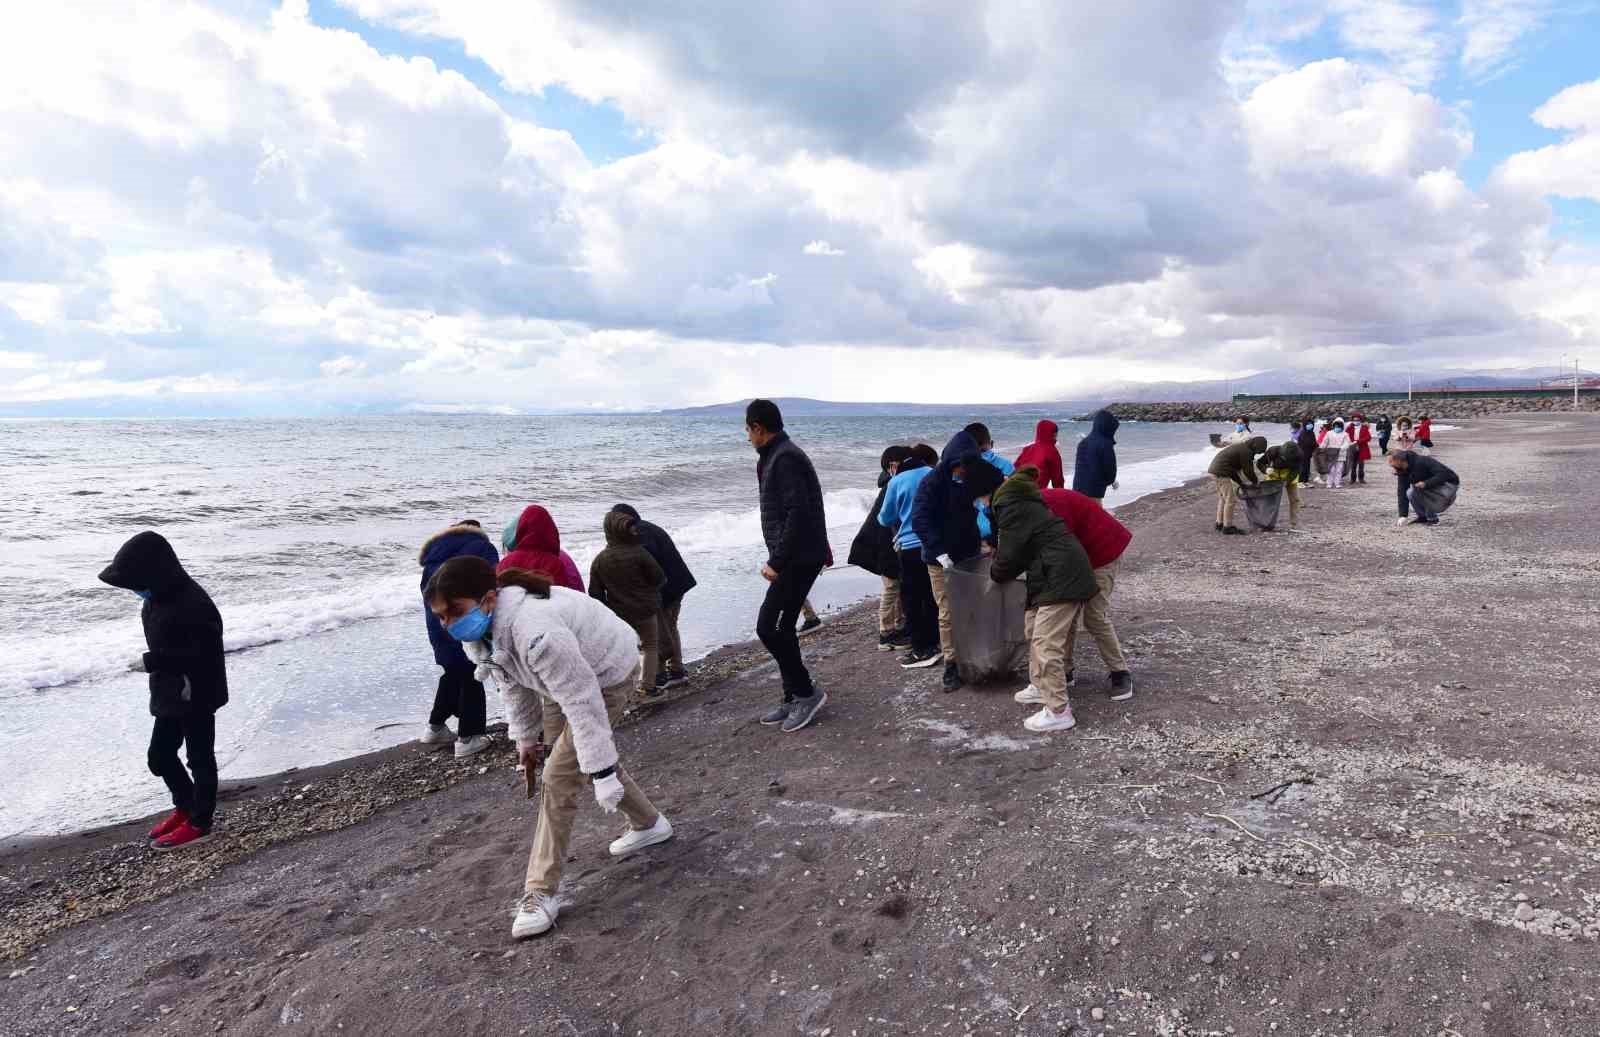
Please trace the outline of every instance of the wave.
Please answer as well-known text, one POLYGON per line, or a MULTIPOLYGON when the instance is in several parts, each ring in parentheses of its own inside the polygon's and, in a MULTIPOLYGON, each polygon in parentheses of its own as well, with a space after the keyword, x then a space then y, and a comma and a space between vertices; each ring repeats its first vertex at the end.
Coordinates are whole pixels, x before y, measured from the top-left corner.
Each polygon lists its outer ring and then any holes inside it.
MULTIPOLYGON (((416 576, 408 572, 329 592, 260 604, 217 599, 225 621, 225 651, 234 652, 329 631, 368 620, 393 616, 421 608, 416 576)), ((127 619, 78 628, 71 638, 43 644, 33 641, 0 644, 0 691, 10 692, 41 689, 112 677, 138 670, 145 647, 136 609, 130 608, 127 619)))
MULTIPOLYGON (((669 531, 680 550, 685 553, 710 554, 719 553, 730 548, 761 545, 764 541, 761 529, 759 507, 739 512, 710 512, 687 524, 669 531)), ((835 490, 824 494, 824 507, 830 529, 847 526, 856 527, 862 522, 876 499, 877 492, 874 488, 835 490)), ((841 561, 844 551, 835 550, 841 561)))

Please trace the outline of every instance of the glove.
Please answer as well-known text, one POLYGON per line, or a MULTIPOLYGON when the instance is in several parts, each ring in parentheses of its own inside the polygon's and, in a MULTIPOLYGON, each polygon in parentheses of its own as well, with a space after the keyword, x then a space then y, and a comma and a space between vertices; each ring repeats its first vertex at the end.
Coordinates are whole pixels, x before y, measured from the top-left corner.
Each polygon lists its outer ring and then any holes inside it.
POLYGON ((944 568, 950 568, 954 565, 950 555, 946 553, 947 554, 942 554, 937 557, 937 563, 944 568))
POLYGON ((618 777, 614 773, 594 781, 594 792, 597 803, 606 813, 616 813, 624 794, 624 789, 618 777))
POLYGON ((1410 520, 1406 517, 1402 517, 1397 520, 1396 526, 1402 526, 1406 525, 1410 520))
POLYGON ((1120 489, 1120 481, 1113 481, 1110 487, 1114 490, 1120 489))

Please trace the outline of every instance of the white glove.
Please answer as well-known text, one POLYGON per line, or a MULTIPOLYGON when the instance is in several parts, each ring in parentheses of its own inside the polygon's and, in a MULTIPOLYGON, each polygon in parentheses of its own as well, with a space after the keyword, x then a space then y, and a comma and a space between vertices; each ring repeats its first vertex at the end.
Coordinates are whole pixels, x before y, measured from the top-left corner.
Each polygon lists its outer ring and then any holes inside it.
POLYGON ((1113 481, 1110 487, 1114 490, 1120 489, 1120 481, 1113 481))
POLYGON ((1397 520, 1396 526, 1403 526, 1407 524, 1410 520, 1406 517, 1402 517, 1397 520))
POLYGON ((608 813, 616 813, 624 794, 624 788, 617 775, 613 773, 605 777, 594 781, 594 792, 596 800, 600 807, 608 813))
POLYGON ((954 565, 950 555, 946 553, 938 556, 937 560, 941 567, 946 568, 950 568, 954 565))

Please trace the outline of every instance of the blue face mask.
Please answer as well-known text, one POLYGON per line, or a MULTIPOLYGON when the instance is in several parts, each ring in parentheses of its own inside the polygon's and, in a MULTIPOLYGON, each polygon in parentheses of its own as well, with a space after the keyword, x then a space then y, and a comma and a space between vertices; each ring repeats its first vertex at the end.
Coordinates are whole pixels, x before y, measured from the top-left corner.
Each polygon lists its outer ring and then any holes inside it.
POLYGON ((1236 423, 1235 428, 1236 432, 1241 432, 1245 430, 1245 425, 1242 423, 1236 423))
POLYGON ((485 613, 478 607, 474 607, 446 628, 450 636, 459 641, 470 642, 481 640, 489 630, 491 623, 491 616, 485 613))
POLYGON ((144 590, 134 590, 133 592, 141 599, 148 602, 152 597, 151 592, 144 590))

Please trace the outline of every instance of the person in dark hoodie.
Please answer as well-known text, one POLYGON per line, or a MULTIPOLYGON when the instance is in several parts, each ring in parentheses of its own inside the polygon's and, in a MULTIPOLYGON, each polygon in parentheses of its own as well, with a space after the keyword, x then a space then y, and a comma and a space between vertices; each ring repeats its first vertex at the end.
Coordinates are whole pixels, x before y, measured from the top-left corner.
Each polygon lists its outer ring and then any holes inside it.
POLYGON ((1312 482, 1312 469, 1315 453, 1318 447, 1314 420, 1307 420, 1300 425, 1296 434, 1296 442, 1301 458, 1301 464, 1299 480, 1302 485, 1309 487, 1312 482))
POLYGON ((1388 445, 1391 438, 1393 427, 1391 420, 1387 414, 1381 414, 1373 427, 1378 440, 1381 456, 1387 456, 1389 452, 1388 445))
POLYGON ((1047 419, 1037 422, 1035 442, 1023 449, 1016 461, 1016 468, 1030 465, 1040 470, 1041 488, 1065 488, 1063 464, 1057 445, 1059 431, 1056 423, 1047 419))
POLYGON ((150 771, 164 780, 175 810, 148 833, 154 850, 172 851, 206 841, 212 835, 219 773, 215 754, 215 712, 229 701, 222 619, 210 596, 186 573, 166 538, 147 530, 128 540, 98 577, 103 583, 136 593, 143 601, 141 617, 147 648, 142 661, 149 680, 149 708, 154 720, 147 760, 150 771), (187 750, 187 772, 177 756, 181 746, 187 750))
POLYGON ((1097 501, 1103 501, 1108 488, 1117 488, 1117 461, 1115 449, 1115 436, 1120 420, 1105 409, 1093 414, 1091 433, 1078 443, 1072 490, 1097 501))
MULTIPOLYGON (((486 734, 486 696, 483 684, 475 678, 475 665, 468 659, 457 640, 449 636, 428 606, 424 595, 424 614, 427 632, 436 662, 442 669, 426 730, 419 741, 427 745, 453 745, 456 758, 469 757, 488 748, 491 743, 486 734), (452 716, 458 717, 458 731, 452 732, 446 722, 452 716)), ((431 538, 423 545, 419 557, 422 573, 419 591, 424 592, 433 575, 449 559, 465 555, 480 557, 495 566, 500 556, 479 522, 467 518, 431 538)))
POLYGON ((1004 582, 1026 575, 1027 590, 1025 631, 1030 645, 1030 685, 1037 690, 1043 708, 1023 721, 1027 730, 1037 732, 1064 731, 1076 726, 1067 691, 1073 667, 1074 632, 1086 603, 1100 592, 1085 548, 1045 503, 1032 466, 1022 466, 994 492, 990 501, 996 517, 998 540, 990 571, 992 580, 1004 582))
POLYGON ((1459 478, 1455 472, 1434 458, 1412 451, 1399 451, 1389 457, 1388 462, 1397 479, 1399 525, 1407 524, 1410 509, 1415 509, 1417 523, 1431 526, 1439 523, 1439 514, 1453 505, 1459 490, 1459 478))
POLYGON ((880 458, 880 471, 877 496, 852 543, 846 562, 879 576, 883 585, 880 598, 878 649, 888 651, 905 642, 905 620, 900 599, 900 567, 893 529, 883 526, 878 520, 883 507, 889 483, 912 455, 910 448, 900 445, 892 445, 884 450, 880 458))
POLYGON ((641 698, 655 697, 661 690, 656 683, 659 660, 659 632, 666 575, 661 566, 642 545, 635 517, 615 510, 606 514, 603 524, 606 546, 592 561, 588 594, 604 604, 633 628, 638 637, 643 662, 638 693, 641 698))
POLYGON ((1255 469, 1254 458, 1268 449, 1268 441, 1263 437, 1258 436, 1223 447, 1214 458, 1208 470, 1216 485, 1218 500, 1215 530, 1230 535, 1245 535, 1243 530, 1233 526, 1233 514, 1238 498, 1238 491, 1246 482, 1255 486, 1259 481, 1255 469))
POLYGON ((962 686, 948 600, 946 569, 979 556, 983 543, 978 524, 974 497, 961 483, 963 459, 979 457, 978 445, 971 435, 964 430, 956 433, 944 448, 938 467, 918 485, 911 516, 913 530, 921 545, 922 557, 927 566, 939 615, 940 644, 945 665, 943 677, 944 691, 954 691, 962 686))
POLYGON ((613 506, 613 511, 627 515, 635 520, 635 530, 642 546, 663 570, 666 580, 661 589, 662 605, 658 636, 659 646, 659 670, 655 685, 661 690, 686 682, 689 678, 684 668, 679 622, 683 599, 698 583, 683 559, 670 535, 662 528, 641 518, 632 506, 620 503, 613 506))
POLYGON ((770 400, 756 399, 747 406, 745 420, 747 439, 758 454, 757 473, 761 524, 768 557, 760 572, 769 585, 757 619, 757 635, 777 663, 782 677, 783 697, 780 705, 760 718, 761 724, 778 725, 788 734, 808 726, 826 702, 826 693, 815 685, 804 663, 795 629, 802 607, 820 572, 831 558, 823 496, 816 472, 806 453, 786 435, 780 408, 770 400))

